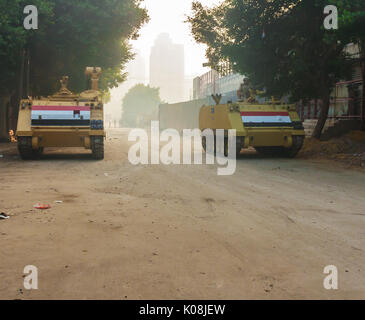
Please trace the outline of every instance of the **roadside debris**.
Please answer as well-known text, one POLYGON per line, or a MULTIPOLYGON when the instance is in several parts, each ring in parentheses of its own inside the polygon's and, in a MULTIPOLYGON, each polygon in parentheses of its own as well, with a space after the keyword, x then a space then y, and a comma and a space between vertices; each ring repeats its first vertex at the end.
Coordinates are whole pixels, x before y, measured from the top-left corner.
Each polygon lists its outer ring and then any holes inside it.
POLYGON ((1 153, 0 156, 0 158, 3 158, 4 157, 1 153))
POLYGON ((4 213, 1 213, 0 216, 0 220, 3 220, 11 218, 10 217, 4 213))
POLYGON ((52 207, 48 204, 44 204, 38 203, 33 206, 36 210, 37 209, 44 210, 49 209, 52 207))
POLYGON ((64 201, 58 200, 54 202, 57 204, 62 204, 63 202, 64 201))
POLYGON ((334 138, 328 141, 321 141, 311 138, 306 139, 303 147, 299 154, 299 158, 332 160, 343 164, 349 167, 365 168, 365 132, 361 131, 353 131, 339 138, 334 138))

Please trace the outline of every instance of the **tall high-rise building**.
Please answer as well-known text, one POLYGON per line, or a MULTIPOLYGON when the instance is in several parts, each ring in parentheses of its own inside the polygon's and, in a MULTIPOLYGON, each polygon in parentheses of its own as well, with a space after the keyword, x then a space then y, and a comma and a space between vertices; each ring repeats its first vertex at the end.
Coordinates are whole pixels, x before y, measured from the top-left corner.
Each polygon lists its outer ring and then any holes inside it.
POLYGON ((180 102, 184 100, 184 46, 180 44, 174 44, 168 33, 163 33, 158 36, 151 50, 150 63, 150 85, 153 87, 160 87, 160 95, 161 99, 169 103, 180 102))

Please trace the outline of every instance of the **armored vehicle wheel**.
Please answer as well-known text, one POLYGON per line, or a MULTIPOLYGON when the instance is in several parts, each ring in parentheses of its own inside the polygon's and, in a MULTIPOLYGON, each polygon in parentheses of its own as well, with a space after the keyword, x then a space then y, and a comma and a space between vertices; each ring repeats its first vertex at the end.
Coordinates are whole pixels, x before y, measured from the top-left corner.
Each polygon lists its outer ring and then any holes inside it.
POLYGON ((228 153, 228 139, 224 137, 224 140, 222 141, 215 136, 215 141, 216 149, 215 147, 216 155, 219 156, 227 156, 226 153, 227 151, 228 153))
MULTIPOLYGON (((236 158, 239 157, 243 146, 244 138, 240 137, 236 137, 236 155, 235 153, 236 158)), ((227 157, 228 155, 228 151, 229 147, 228 142, 228 138, 227 140, 227 145, 225 147, 227 151, 226 151, 227 153, 227 157)))
POLYGON ((104 158, 104 140, 102 136, 95 136, 91 137, 91 143, 92 155, 93 159, 98 160, 103 160, 104 158))
POLYGON ((304 136, 294 136, 292 137, 293 141, 293 144, 291 148, 283 148, 282 155, 285 157, 292 158, 296 157, 296 156, 301 149, 303 145, 304 141, 304 136))
MULTIPOLYGON (((222 156, 223 154, 226 158, 227 157, 229 156, 229 140, 231 138, 225 137, 224 139, 224 143, 217 143, 217 138, 216 141, 216 152, 218 152, 219 151, 222 156)), ((236 150, 234 155, 233 156, 233 157, 237 157, 240 155, 242 148, 242 141, 236 138, 236 150)))
POLYGON ((32 148, 32 137, 18 137, 18 149, 20 157, 24 160, 29 160, 33 159, 35 155, 32 148))
POLYGON ((227 157, 228 157, 229 153, 229 142, 227 137, 225 137, 224 140, 224 156, 227 157))
MULTIPOLYGON (((227 157, 229 156, 229 138, 227 137, 224 138, 223 150, 221 150, 221 152, 223 151, 224 156, 227 157)), ((236 142, 236 151, 233 157, 238 157, 241 151, 241 146, 239 142, 236 142)), ((230 156, 232 156, 231 154, 230 156)))
POLYGON ((210 148, 207 149, 206 137, 204 135, 202 138, 202 146, 203 150, 207 153, 213 153, 215 156, 216 150, 216 136, 214 136, 214 150, 210 150, 212 149, 210 148))

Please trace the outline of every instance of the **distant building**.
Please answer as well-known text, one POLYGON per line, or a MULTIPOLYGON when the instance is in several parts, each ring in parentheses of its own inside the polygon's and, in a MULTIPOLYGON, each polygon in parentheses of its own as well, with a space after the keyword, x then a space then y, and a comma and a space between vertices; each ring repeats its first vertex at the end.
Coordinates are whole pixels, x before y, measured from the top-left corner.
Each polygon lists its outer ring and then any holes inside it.
POLYGON ((174 44, 168 34, 164 33, 158 36, 153 47, 151 48, 150 65, 150 85, 153 87, 159 87, 161 99, 169 103, 178 102, 184 100, 184 89, 185 85, 184 80, 184 71, 185 67, 184 62, 184 46, 179 44, 174 44))
POLYGON ((237 91, 239 88, 241 83, 243 82, 244 76, 233 72, 229 66, 225 68, 221 68, 219 72, 215 70, 212 70, 193 80, 193 98, 194 100, 207 98, 211 100, 211 103, 214 103, 210 96, 213 94, 222 94, 222 98, 221 102, 225 103, 229 101, 235 102, 238 99, 237 95, 237 91))

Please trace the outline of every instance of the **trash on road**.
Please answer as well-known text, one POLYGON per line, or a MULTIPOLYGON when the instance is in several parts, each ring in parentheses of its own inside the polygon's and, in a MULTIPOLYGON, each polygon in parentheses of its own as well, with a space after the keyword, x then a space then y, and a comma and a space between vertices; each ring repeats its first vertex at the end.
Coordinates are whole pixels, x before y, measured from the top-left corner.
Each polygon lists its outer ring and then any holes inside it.
POLYGON ((108 173, 104 173, 104 176, 107 177, 109 176, 108 173))
POLYGON ((0 216, 0 220, 3 220, 11 218, 10 217, 4 213, 1 213, 0 216))
POLYGON ((38 203, 33 206, 33 207, 37 209, 44 210, 51 208, 52 207, 48 204, 44 204, 38 203))
POLYGON ((0 158, 3 158, 4 157, 1 153, 0 156, 0 158))
POLYGON ((58 200, 54 202, 57 204, 62 204, 63 202, 64 201, 58 200))

